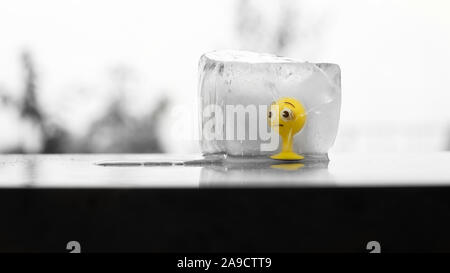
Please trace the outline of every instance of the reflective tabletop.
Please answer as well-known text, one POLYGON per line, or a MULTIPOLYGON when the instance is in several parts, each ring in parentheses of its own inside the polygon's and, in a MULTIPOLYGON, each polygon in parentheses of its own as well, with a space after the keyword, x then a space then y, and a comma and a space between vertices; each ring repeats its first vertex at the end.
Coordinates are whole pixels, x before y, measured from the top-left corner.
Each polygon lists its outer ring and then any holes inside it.
POLYGON ((425 154, 329 154, 330 161, 298 162, 239 160, 205 161, 201 155, 147 154, 102 154, 26 155, 0 155, 0 188, 20 188, 24 187, 39 188, 76 188, 95 187, 120 188, 185 187, 189 188, 216 187, 327 187, 404 186, 441 186, 450 185, 450 151, 425 154))

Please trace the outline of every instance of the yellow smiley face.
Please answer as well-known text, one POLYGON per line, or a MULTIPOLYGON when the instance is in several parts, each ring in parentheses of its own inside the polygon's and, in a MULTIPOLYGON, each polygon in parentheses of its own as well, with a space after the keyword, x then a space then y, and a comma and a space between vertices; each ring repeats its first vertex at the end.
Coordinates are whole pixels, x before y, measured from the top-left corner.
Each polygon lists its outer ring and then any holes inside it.
POLYGON ((291 98, 282 98, 277 101, 271 105, 270 110, 268 114, 269 122, 272 127, 278 127, 279 132, 281 136, 293 135, 299 132, 303 127, 305 123, 306 119, 306 113, 305 109, 301 103, 295 99, 291 98))

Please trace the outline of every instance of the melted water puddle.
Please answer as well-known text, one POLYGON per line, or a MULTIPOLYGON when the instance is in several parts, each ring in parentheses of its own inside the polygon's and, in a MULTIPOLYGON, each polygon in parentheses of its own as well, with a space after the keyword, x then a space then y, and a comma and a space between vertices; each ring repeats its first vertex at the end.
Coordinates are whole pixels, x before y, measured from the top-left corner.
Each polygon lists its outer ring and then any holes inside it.
POLYGON ((139 166, 150 167, 173 166, 201 166, 215 164, 221 164, 224 160, 221 158, 212 158, 210 159, 203 159, 181 160, 156 160, 134 161, 127 160, 121 161, 107 161, 95 163, 95 165, 99 166, 110 167, 134 167, 139 166))
MULTIPOLYGON (((278 166, 279 164, 286 165, 305 164, 309 166, 319 166, 328 165, 328 157, 319 159, 306 158, 302 160, 286 161, 275 160, 267 157, 236 157, 236 158, 220 156, 210 156, 212 157, 185 159, 160 159, 132 160, 119 160, 98 162, 94 165, 106 167, 161 167, 184 166, 188 167, 217 166, 225 165, 228 166, 250 168, 264 168, 278 166)), ((288 167, 292 169, 292 166, 288 167)))

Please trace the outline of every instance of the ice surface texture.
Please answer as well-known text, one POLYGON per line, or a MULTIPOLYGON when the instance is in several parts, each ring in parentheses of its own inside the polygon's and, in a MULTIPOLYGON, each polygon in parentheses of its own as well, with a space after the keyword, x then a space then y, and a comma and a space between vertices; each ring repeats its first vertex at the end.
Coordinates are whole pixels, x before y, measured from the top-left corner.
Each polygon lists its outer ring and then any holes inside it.
MULTIPOLYGON (((340 112, 341 98, 340 69, 337 64, 300 62, 292 59, 265 54, 241 51, 216 51, 202 55, 199 64, 199 77, 201 148, 204 155, 222 153, 232 156, 258 156, 272 154, 278 150, 266 151, 261 150, 261 143, 268 143, 267 138, 258 134, 256 139, 250 137, 250 131, 255 129, 248 124, 254 124, 265 127, 266 132, 270 130, 267 121, 267 112, 258 112, 258 117, 247 113, 243 120, 236 117, 234 126, 229 126, 226 109, 228 105, 256 106, 268 109, 271 103, 282 97, 292 97, 300 101, 307 110, 307 119, 304 128, 294 136, 294 152, 308 156, 327 155, 328 151, 333 144, 337 133, 340 112), (246 132, 245 139, 233 138, 227 139, 227 131, 233 129, 236 136, 237 128, 245 121, 246 132), (215 105, 222 110, 224 117, 222 122, 216 120, 216 113, 210 115, 211 105, 215 105), (211 138, 211 134, 205 133, 206 128, 211 132, 211 122, 213 130, 223 130, 223 139, 217 138, 211 138)), ((278 149, 281 144, 280 139, 278 149)))

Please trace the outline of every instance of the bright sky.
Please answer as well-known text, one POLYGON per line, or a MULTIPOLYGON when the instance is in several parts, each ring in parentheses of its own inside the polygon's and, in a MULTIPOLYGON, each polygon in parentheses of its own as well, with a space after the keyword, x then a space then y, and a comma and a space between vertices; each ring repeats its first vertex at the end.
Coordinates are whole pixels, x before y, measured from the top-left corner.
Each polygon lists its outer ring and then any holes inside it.
MULTIPOLYGON (((233 31, 236 0, 211 1, 205 0, 170 0, 160 1, 116 0, 11 0, 0 2, 0 87, 17 95, 21 87, 19 53, 22 48, 29 48, 33 52, 40 72, 40 84, 43 95, 42 102, 50 113, 58 113, 60 118, 76 131, 83 129, 87 121, 96 115, 110 92, 110 77, 108 73, 114 66, 123 65, 132 68, 135 85, 129 95, 136 113, 148 107, 157 95, 166 92, 176 100, 175 104, 193 105, 197 91, 197 61, 202 53, 216 49, 240 48, 233 31)), ((291 48, 290 56, 312 61, 334 62, 341 66, 343 98, 342 122, 374 120, 421 121, 450 121, 449 101, 450 94, 450 2, 445 0, 340 0, 303 0, 298 3, 304 10, 302 16, 313 26, 315 21, 322 21, 324 28, 316 40, 308 40, 297 49, 291 48)), ((273 15, 270 0, 266 2, 268 17, 273 15)))

